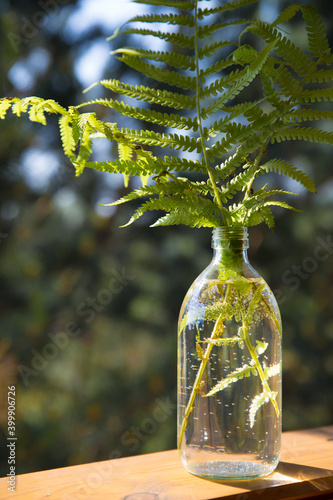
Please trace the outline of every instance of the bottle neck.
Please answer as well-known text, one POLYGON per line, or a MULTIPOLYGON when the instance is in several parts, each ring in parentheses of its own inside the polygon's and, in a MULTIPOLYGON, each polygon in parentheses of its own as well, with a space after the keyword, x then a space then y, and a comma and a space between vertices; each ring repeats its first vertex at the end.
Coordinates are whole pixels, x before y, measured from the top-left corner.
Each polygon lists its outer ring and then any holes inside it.
POLYGON ((217 261, 220 265, 240 271, 244 266, 248 265, 247 248, 248 250, 248 232, 247 228, 241 227, 221 227, 219 228, 214 228, 212 238, 212 247, 214 252, 213 257, 213 261, 217 261))

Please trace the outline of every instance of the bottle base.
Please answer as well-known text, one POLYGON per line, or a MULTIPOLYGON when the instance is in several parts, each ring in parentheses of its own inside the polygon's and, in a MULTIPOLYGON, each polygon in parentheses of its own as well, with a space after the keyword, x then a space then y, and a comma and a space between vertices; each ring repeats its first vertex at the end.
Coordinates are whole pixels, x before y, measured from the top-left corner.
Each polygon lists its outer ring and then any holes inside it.
POLYGON ((231 480, 235 481, 242 480, 248 480, 263 477, 268 475, 274 471, 277 465, 260 463, 256 463, 245 461, 213 461, 209 462, 194 464, 190 467, 186 467, 189 472, 202 478, 220 480, 231 480))

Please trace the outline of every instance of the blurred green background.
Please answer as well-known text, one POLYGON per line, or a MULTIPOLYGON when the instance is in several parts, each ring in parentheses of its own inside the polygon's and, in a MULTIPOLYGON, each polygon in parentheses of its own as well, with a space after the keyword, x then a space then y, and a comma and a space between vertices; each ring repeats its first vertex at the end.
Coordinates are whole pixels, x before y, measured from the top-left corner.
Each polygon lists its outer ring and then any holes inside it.
MULTIPOLYGON (((125 193, 122 178, 87 171, 78 179, 62 154, 56 121, 51 118, 47 127, 12 117, 0 123, 1 200, 0 209, 0 407, 1 475, 7 475, 7 386, 16 384, 17 418, 17 473, 22 473, 174 448, 176 444, 176 327, 181 302, 191 283, 211 260, 210 229, 197 230, 181 227, 152 229, 147 226, 155 220, 153 213, 129 228, 119 229, 131 216, 133 205, 110 209, 99 206, 125 193)), ((301 190, 297 202, 304 213, 277 213, 276 230, 272 233, 262 225, 250 231, 250 261, 268 282, 276 294, 282 314, 284 331, 283 428, 287 430, 333 424, 333 188, 332 147, 294 142, 275 146, 275 153, 305 169, 317 183, 318 195, 308 194, 301 190)), ((0 6, 1 96, 35 95, 56 100, 65 106, 81 102, 83 89, 98 79, 115 77, 138 84, 137 76, 108 54, 115 46, 132 45, 123 35, 111 43, 104 41, 126 18, 140 11, 140 6, 114 0, 45 0, 38 3, 20 0, 5 1, 0 6)), ((323 14, 333 47, 333 2, 318 0, 314 3, 323 14)), ((260 13, 268 18, 288 2, 264 0, 260 4, 260 13)), ((103 147, 96 149, 96 158, 113 156, 114 152, 103 147)), ((300 42, 305 38, 297 22, 293 29, 300 42)), ((284 179, 271 178, 277 185, 289 188, 284 179)))

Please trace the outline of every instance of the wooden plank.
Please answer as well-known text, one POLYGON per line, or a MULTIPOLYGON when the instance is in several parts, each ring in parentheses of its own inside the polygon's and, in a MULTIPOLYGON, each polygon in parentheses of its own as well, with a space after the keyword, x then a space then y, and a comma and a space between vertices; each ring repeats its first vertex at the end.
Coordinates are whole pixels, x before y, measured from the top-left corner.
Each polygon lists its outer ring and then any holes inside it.
MULTIPOLYGON (((214 499, 235 500, 267 499, 272 500, 294 500, 302 498, 313 498, 333 500, 333 426, 316 429, 283 433, 281 462, 275 472, 266 478, 249 481, 227 482, 218 482, 200 479, 186 472, 181 464, 177 450, 161 452, 133 457, 124 458, 16 476, 16 485, 15 500, 39 500, 43 499, 56 500, 92 500, 96 499, 127 500, 210 500, 214 499)), ((11 499, 6 478, 1 478, 0 483, 0 500, 11 499)))

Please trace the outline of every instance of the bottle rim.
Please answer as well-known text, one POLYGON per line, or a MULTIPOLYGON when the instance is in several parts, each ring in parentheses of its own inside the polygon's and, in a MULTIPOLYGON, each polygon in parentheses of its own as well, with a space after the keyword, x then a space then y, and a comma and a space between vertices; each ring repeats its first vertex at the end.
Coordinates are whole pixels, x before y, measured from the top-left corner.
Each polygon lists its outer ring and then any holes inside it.
POLYGON ((212 237, 212 248, 230 248, 231 241, 234 248, 238 246, 244 250, 248 248, 249 244, 248 237, 248 228, 240 226, 234 227, 223 226, 213 228, 212 237), (239 243, 237 246, 237 241, 239 243))

